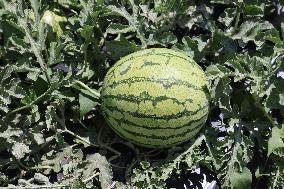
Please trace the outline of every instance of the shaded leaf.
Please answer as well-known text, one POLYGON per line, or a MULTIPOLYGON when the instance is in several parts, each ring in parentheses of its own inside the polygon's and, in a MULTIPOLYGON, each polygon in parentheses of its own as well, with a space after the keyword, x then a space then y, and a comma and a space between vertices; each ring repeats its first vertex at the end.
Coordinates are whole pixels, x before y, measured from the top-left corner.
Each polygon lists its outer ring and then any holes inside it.
POLYGON ((106 30, 107 33, 113 34, 126 33, 131 32, 135 32, 136 30, 136 28, 126 25, 119 24, 115 23, 111 23, 113 24, 110 24, 106 30))
POLYGON ((99 178, 101 185, 102 188, 107 188, 111 186, 112 182, 112 171, 110 165, 107 161, 105 157, 97 153, 96 154, 90 155, 86 157, 87 166, 86 164, 87 169, 84 170, 83 174, 83 178, 88 179, 86 178, 90 178, 94 173, 95 175, 97 168, 99 171, 99 178))
POLYGON ((86 90, 81 89, 81 91, 79 95, 80 112, 80 116, 81 118, 87 113, 96 107, 99 103, 97 99, 98 98, 93 95, 93 94, 86 90))
POLYGON ((272 134, 268 141, 268 154, 266 155, 270 156, 272 153, 276 152, 276 150, 280 148, 284 148, 284 141, 283 143, 284 135, 284 131, 283 126, 282 124, 282 128, 278 128, 276 127, 272 128, 272 134))
POLYGON ((121 37, 119 41, 107 41, 106 44, 107 48, 110 52, 112 56, 113 59, 117 61, 118 60, 124 56, 128 55, 129 54, 138 50, 139 50, 139 47, 134 43, 130 42, 123 37, 121 37))
POLYGON ((13 68, 9 66, 5 66, 7 67, 1 68, 0 73, 0 110, 7 112, 9 111, 8 105, 11 104, 11 97, 19 98, 23 98, 25 95, 25 91, 19 86, 18 86, 20 82, 19 80, 15 78, 11 78, 11 75, 13 71, 13 68))
POLYGON ((250 189, 251 187, 252 179, 252 175, 249 169, 247 168, 243 168, 241 172, 235 171, 237 170, 228 172, 229 174, 230 179, 232 184, 232 188, 241 189, 250 189))

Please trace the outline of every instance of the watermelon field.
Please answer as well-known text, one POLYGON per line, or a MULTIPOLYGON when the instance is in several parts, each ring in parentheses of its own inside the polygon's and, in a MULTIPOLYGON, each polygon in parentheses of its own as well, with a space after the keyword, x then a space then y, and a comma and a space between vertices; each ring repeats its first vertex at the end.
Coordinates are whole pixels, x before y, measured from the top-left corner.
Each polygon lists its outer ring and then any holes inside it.
POLYGON ((21 189, 284 189, 284 0, 93 0, 0 0, 0 188, 21 189))

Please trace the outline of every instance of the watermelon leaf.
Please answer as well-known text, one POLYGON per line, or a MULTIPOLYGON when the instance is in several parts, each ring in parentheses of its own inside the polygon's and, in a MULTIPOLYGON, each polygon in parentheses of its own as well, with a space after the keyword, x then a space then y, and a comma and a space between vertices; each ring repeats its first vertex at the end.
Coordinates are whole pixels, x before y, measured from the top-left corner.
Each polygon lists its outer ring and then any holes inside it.
POLYGON ((80 117, 82 118, 85 114, 94 109, 95 109, 95 107, 100 103, 97 101, 97 97, 95 96, 87 90, 81 89, 79 95, 80 112, 80 117))
MULTIPOLYGON (((109 1, 95 0, 58 0, 54 1, 22 0, 0 0, 0 183, 1 187, 18 188, 191 188, 217 187, 222 188, 255 188, 276 189, 284 186, 284 138, 283 133, 284 111, 284 1, 231 1, 225 0, 197 1, 175 0, 109 1), (191 87, 201 82, 195 75, 188 83, 179 82, 190 75, 192 69, 197 67, 206 72, 208 87, 210 95, 210 111, 205 124, 195 138, 185 143, 168 148, 150 149, 133 144, 130 140, 125 140, 112 130, 109 123, 118 122, 126 127, 124 133, 135 133, 133 139, 141 138, 138 134, 154 138, 163 145, 165 140, 172 140, 182 133, 174 129, 153 134, 157 128, 141 129, 150 126, 144 121, 159 117, 156 126, 172 126, 175 121, 181 122, 184 118, 178 118, 180 114, 168 114, 177 109, 191 117, 191 108, 202 108, 198 105, 188 108, 184 107, 194 105, 192 96, 182 91, 200 91, 191 87), (106 74, 112 65, 127 55, 142 49, 151 49, 151 60, 145 62, 146 57, 140 57, 143 65, 136 67, 140 61, 134 61, 120 68, 118 72, 112 75, 111 85, 121 85, 120 91, 109 97, 108 102, 116 100, 117 104, 103 108, 98 108, 103 100, 99 92, 103 87, 106 74), (165 48, 180 51, 187 61, 189 56, 199 65, 171 70, 169 65, 161 70, 161 78, 169 77, 171 73, 188 72, 174 82, 167 82, 158 89, 147 92, 152 86, 147 78, 157 79, 158 74, 148 75, 158 70, 160 62, 178 60, 174 55, 169 53, 154 56, 154 48, 165 48), (136 69, 130 80, 125 80, 125 74, 131 69, 136 69), (171 94, 181 95, 184 101, 171 98, 171 94), (139 117, 131 123, 126 119, 134 115, 139 117), (145 69, 138 79, 136 74, 138 69, 145 69), (136 95, 129 95, 129 90, 133 86, 136 95), (146 105, 158 109, 153 115, 153 109, 146 109, 146 105), (118 109, 121 104, 125 105, 126 111, 118 109), (143 91, 135 90, 141 85, 145 87, 143 91), (165 107, 163 102, 170 102, 171 107, 165 107), (138 125, 139 129, 134 129, 130 124, 138 125), (108 115, 102 116, 103 111, 108 111, 108 115), (120 75, 123 76, 119 81, 115 79, 120 75), (113 112, 115 119, 108 116, 113 112)), ((163 79, 154 82, 162 83, 163 79)))
MULTIPOLYGON (((280 128, 276 127, 272 128, 272 134, 268 141, 268 154, 266 155, 270 156, 273 152, 274 153, 278 154, 281 155, 276 151, 282 148, 283 151, 284 149, 284 141, 283 143, 284 137, 284 125, 282 125, 282 128, 280 128)), ((284 155, 283 153, 282 155, 284 155)))
POLYGON ((106 46, 108 50, 111 54, 113 59, 116 61, 125 56, 140 49, 136 44, 129 41, 122 36, 121 36, 119 40, 115 41, 108 41, 106 42, 106 46))
POLYGON ((252 175, 249 169, 245 167, 246 168, 243 168, 241 172, 239 172, 236 170, 231 170, 228 172, 229 174, 230 179, 232 184, 231 186, 232 188, 241 189, 250 189, 251 187, 252 179, 252 175))
POLYGON ((130 32, 134 32, 135 30, 135 28, 130 26, 119 24, 115 23, 111 23, 113 24, 110 24, 106 30, 107 33, 114 34, 126 33, 130 32))
POLYGON ((14 78, 15 79, 11 79, 11 75, 13 71, 13 67, 9 67, 7 66, 0 70, 0 76, 1 74, 0 81, 0 110, 6 112, 6 114, 9 110, 8 105, 10 105, 12 102, 12 97, 20 99, 24 97, 25 96, 25 92, 21 86, 19 86, 19 80, 14 78))

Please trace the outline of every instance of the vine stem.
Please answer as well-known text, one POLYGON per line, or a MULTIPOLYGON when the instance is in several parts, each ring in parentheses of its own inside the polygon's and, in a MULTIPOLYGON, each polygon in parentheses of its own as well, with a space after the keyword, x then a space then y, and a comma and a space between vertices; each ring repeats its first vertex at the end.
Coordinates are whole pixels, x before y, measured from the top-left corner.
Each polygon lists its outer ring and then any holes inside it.
POLYGON ((120 155, 121 157, 121 153, 118 151, 104 144, 101 140, 101 136, 103 132, 103 129, 106 127, 103 127, 99 130, 98 137, 97 136, 98 140, 99 146, 103 147, 116 154, 115 158, 119 157, 120 155))
POLYGON ((88 182, 100 174, 99 172, 95 172, 91 177, 87 178, 82 181, 83 183, 87 183, 88 182))
POLYGON ((53 167, 51 166, 46 165, 44 166, 36 166, 30 167, 25 165, 18 159, 13 155, 12 154, 12 159, 17 162, 17 164, 21 167, 26 170, 32 170, 47 169, 53 169, 53 167))
POLYGON ((30 34, 30 30, 28 29, 26 25, 25 24, 24 28, 26 35, 30 42, 32 51, 33 51, 39 63, 41 68, 44 72, 48 83, 50 84, 51 83, 50 79, 51 81, 50 77, 47 72, 47 64, 45 63, 43 58, 40 52, 39 53, 37 46, 36 48, 36 43, 30 34))
POLYGON ((100 98, 101 94, 100 96, 100 93, 90 88, 82 82, 78 80, 75 80, 75 83, 79 84, 80 86, 87 90, 98 98, 100 98))
POLYGON ((49 93, 53 90, 54 87, 50 87, 48 90, 38 97, 33 101, 30 103, 26 105, 15 109, 7 113, 7 116, 14 113, 18 112, 22 110, 27 109, 31 107, 43 98, 49 93))
POLYGON ((37 189, 44 188, 42 189, 49 188, 61 188, 70 186, 68 185, 64 185, 56 184, 54 185, 36 185, 24 187, 18 187, 20 186, 13 188, 8 187, 10 188, 8 189, 37 189))
POLYGON ((91 145, 89 146, 99 147, 99 145, 94 144, 79 136, 73 132, 67 129, 61 131, 64 132, 65 132, 71 135, 80 140, 86 144, 91 145))

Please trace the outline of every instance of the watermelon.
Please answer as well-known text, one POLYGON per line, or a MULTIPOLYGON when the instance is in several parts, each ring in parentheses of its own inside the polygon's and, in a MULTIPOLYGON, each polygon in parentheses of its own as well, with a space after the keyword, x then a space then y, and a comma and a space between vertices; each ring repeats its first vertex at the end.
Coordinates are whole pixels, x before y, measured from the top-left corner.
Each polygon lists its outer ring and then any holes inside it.
POLYGON ((120 136, 138 145, 146 147, 157 147, 161 148, 168 147, 180 144, 193 138, 200 130, 206 121, 209 110, 207 83, 205 74, 201 67, 191 58, 180 52, 164 48, 153 48, 135 52, 124 57, 117 62, 110 68, 105 77, 101 91, 102 105, 101 103, 102 112, 109 126, 120 136))

